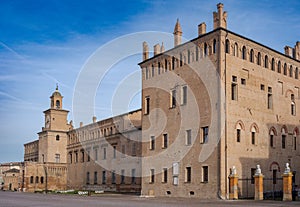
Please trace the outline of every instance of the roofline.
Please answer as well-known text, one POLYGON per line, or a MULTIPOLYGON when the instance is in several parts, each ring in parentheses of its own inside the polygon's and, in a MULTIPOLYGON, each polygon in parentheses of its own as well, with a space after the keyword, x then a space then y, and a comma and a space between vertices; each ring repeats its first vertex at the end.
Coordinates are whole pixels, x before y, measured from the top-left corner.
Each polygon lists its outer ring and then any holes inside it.
POLYGON ((131 111, 127 112, 114 116, 110 117, 97 121, 94 123, 90 123, 81 127, 75 128, 69 131, 68 132, 77 130, 81 128, 87 127, 100 122, 109 120, 110 119, 123 116, 125 115, 132 114, 139 111, 142 111, 142 109, 141 108, 131 111))
POLYGON ((173 50, 183 46, 198 39, 209 35, 215 32, 222 30, 226 32, 230 33, 241 38, 243 38, 249 41, 266 48, 278 54, 288 58, 292 60, 300 63, 300 60, 295 59, 289 56, 270 47, 256 41, 239 34, 236 33, 224 28, 220 27, 216 29, 204 34, 190 40, 186 42, 172 48, 162 53, 160 53, 139 63, 137 64, 140 65, 144 63, 160 56, 172 51, 173 50))

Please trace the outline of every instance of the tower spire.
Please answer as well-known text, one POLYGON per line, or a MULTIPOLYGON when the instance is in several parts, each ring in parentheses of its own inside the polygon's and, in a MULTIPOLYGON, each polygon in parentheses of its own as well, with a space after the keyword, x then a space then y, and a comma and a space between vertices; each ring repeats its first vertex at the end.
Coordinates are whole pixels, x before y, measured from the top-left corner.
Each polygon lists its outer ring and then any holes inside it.
POLYGON ((180 23, 178 18, 177 17, 177 22, 176 22, 173 34, 174 34, 174 47, 176 47, 176 46, 181 44, 182 31, 180 23))

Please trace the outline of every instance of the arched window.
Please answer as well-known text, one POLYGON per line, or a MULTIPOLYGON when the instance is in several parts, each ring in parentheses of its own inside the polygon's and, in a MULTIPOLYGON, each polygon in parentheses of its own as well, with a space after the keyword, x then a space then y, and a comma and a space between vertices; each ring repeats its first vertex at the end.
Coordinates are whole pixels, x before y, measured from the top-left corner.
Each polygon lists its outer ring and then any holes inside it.
POLYGON ((287 75, 287 64, 285 62, 284 67, 284 75, 287 75))
POLYGON ((257 59, 257 65, 261 65, 261 54, 262 53, 258 52, 257 59))
POLYGON ((270 147, 274 148, 275 146, 275 137, 277 134, 276 129, 273 127, 272 127, 269 132, 270 143, 270 147))
POLYGON ((197 44, 196 46, 196 61, 198 61, 199 57, 199 48, 197 44))
POLYGON ((254 53, 253 49, 251 49, 250 54, 250 62, 252 62, 253 64, 254 60, 254 53))
POLYGON ((234 48, 234 56, 238 57, 238 45, 239 44, 235 43, 234 48))
POLYGON ((181 52, 180 55, 180 68, 183 64, 183 56, 181 52))
POLYGON ((152 77, 154 77, 155 69, 154 70, 154 65, 152 63, 152 77))
POLYGON ((148 79, 149 78, 149 74, 148 69, 146 66, 145 73, 145 79, 148 79))
POLYGON ((291 115, 295 116, 296 114, 296 108, 294 94, 291 94, 291 115))
POLYGON ((247 47, 243 46, 242 51, 242 59, 246 60, 246 54, 247 50, 246 52, 246 48, 247 47))
POLYGON ((242 132, 244 129, 243 123, 240 121, 236 124, 236 142, 241 142, 242 134, 242 132))
POLYGON ((298 128, 295 128, 293 135, 293 146, 294 150, 297 150, 297 135, 299 135, 299 131, 298 128))
POLYGON ((275 60, 276 59, 272 58, 271 65, 271 70, 274 71, 275 71, 275 60))
POLYGON ((293 77, 293 69, 292 65, 290 66, 289 75, 291 77, 293 77))
POLYGON ((268 60, 268 56, 266 55, 265 54, 264 67, 267 68, 268 68, 269 64, 268 60))
POLYGON ((32 175, 30 178, 30 183, 32 184, 34 181, 34 177, 32 175))
POLYGON ((281 135, 282 136, 281 139, 282 137, 281 142, 282 149, 285 149, 286 147, 286 135, 287 131, 285 126, 283 126, 281 130, 281 135))
POLYGON ((208 54, 208 47, 207 43, 204 43, 204 56, 207 56, 208 54))
POLYGON ((225 47, 225 51, 226 53, 230 53, 230 42, 227 38, 226 40, 225 47))
POLYGON ((39 183, 39 177, 37 175, 36 178, 35 182, 38 183, 39 183))
POLYGON ((256 130, 257 132, 256 127, 253 126, 251 129, 251 144, 254 145, 256 144, 256 130))
POLYGON ((58 100, 56 100, 56 108, 59 109, 60 107, 60 101, 58 100))
POLYGON ((161 64, 162 63, 158 62, 158 75, 160 75, 161 71, 161 64))
POLYGON ((60 140, 60 136, 58 135, 56 135, 56 141, 59 141, 60 140))
POLYGON ((168 62, 166 58, 165 61, 165 66, 164 64, 165 68, 165 72, 167 72, 168 68, 168 62))
POLYGON ((281 73, 281 61, 280 60, 278 61, 277 72, 280 73, 281 73))
POLYGON ((42 175, 40 178, 40 183, 43 184, 44 182, 44 177, 42 175))
POLYGON ((213 43, 213 54, 217 53, 216 52, 216 40, 214 38, 213 43))
POLYGON ((175 68, 175 57, 173 55, 172 60, 172 70, 176 69, 175 68))
POLYGON ((299 74, 298 67, 296 67, 295 72, 295 79, 298 79, 299 78, 299 74))
POLYGON ((189 49, 187 53, 188 53, 188 65, 190 62, 191 57, 190 59, 191 54, 189 49))

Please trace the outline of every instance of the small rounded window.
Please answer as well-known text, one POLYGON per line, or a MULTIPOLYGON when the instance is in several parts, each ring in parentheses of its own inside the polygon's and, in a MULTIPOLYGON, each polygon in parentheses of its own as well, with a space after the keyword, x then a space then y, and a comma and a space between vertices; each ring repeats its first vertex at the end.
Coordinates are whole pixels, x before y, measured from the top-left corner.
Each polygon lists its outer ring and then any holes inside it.
POLYGON ((58 135, 56 135, 56 141, 59 141, 60 140, 60 136, 58 135))

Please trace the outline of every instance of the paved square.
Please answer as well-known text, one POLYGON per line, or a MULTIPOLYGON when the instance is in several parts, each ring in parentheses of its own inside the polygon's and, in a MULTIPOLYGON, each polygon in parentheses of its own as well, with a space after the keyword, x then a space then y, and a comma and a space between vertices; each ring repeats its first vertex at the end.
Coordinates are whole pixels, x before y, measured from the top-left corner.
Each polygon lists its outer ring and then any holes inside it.
POLYGON ((212 200, 203 200, 191 198, 142 198, 138 196, 128 195, 112 195, 114 194, 109 195, 105 194, 98 196, 86 196, 72 195, 38 194, 30 193, 10 192, 6 192, 0 191, 0 207, 55 207, 59 206, 62 207, 101 207, 132 207, 136 206, 143 207, 152 207, 156 206, 169 207, 179 207, 186 206, 197 207, 201 206, 206 207, 214 206, 215 207, 238 206, 254 206, 258 207, 271 206, 275 207, 290 206, 300 206, 300 201, 291 202, 271 201, 256 201, 244 200, 234 201, 212 200))

